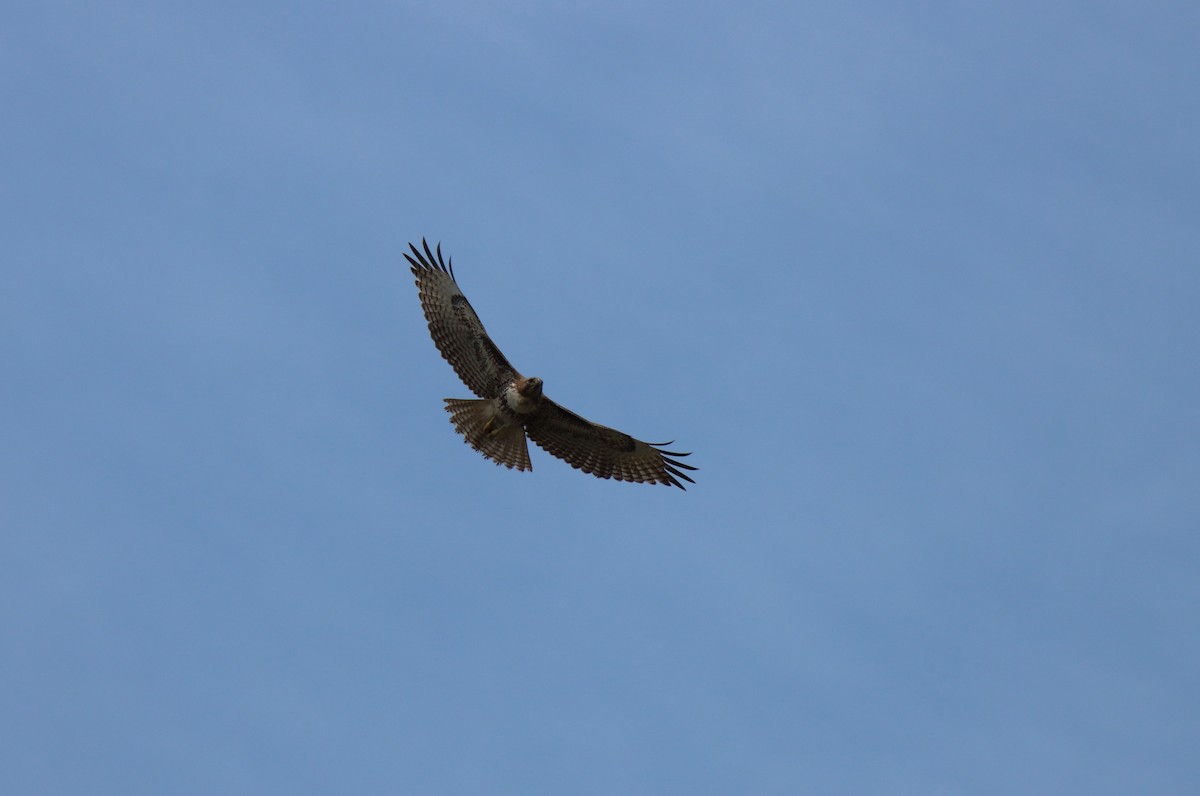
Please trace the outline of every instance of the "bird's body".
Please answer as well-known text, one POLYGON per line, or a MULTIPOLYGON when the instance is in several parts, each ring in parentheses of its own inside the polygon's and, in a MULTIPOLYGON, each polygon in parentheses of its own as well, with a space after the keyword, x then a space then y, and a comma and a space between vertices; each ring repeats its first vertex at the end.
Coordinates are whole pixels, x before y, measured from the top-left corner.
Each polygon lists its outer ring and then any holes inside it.
POLYGON ((410 243, 413 256, 405 254, 414 274, 424 312, 435 345, 478 399, 444 399, 453 424, 471 446, 491 460, 517 470, 531 470, 526 439, 526 434, 541 448, 577 468, 602 478, 684 487, 679 479, 693 482, 682 470, 697 469, 671 458, 690 455, 662 450, 662 444, 642 442, 616 430, 592 423, 561 407, 543 395, 541 378, 521 376, 494 344, 455 280, 452 269, 442 258, 439 244, 435 254, 423 239, 423 253, 410 243))

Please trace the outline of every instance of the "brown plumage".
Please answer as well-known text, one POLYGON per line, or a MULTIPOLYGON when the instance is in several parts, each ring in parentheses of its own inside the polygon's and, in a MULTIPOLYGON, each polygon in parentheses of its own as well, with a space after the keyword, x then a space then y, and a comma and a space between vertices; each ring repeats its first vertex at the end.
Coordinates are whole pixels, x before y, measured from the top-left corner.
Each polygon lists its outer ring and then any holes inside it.
POLYGON ((543 396, 541 378, 521 376, 490 339, 479 318, 456 283, 451 264, 442 259, 440 243, 434 253, 423 238, 423 252, 410 242, 411 255, 405 254, 415 277, 423 310, 435 345, 478 399, 445 399, 451 422, 468 443, 487 458, 513 469, 531 470, 526 435, 547 452, 576 468, 601 478, 684 487, 680 480, 695 483, 685 472, 698 469, 672 458, 690 455, 662 449, 667 443, 648 443, 584 419, 543 396))

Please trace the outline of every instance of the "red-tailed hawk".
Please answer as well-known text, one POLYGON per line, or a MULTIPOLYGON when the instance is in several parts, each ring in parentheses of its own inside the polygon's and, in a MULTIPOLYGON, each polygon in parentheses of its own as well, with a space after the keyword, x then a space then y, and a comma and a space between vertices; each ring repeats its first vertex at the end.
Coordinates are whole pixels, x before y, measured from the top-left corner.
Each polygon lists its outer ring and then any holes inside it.
POLYGON ((531 470, 526 435, 547 452, 577 468, 601 478, 684 487, 679 479, 695 483, 684 471, 697 469, 672 458, 691 455, 663 450, 668 443, 644 443, 621 432, 588 421, 543 396, 541 378, 521 376, 487 335, 482 323, 456 283, 451 266, 443 261, 439 243, 435 255, 423 238, 424 254, 410 243, 413 256, 405 254, 415 277, 423 310, 435 345, 478 400, 444 399, 453 425, 478 452, 499 464, 522 471, 531 470))

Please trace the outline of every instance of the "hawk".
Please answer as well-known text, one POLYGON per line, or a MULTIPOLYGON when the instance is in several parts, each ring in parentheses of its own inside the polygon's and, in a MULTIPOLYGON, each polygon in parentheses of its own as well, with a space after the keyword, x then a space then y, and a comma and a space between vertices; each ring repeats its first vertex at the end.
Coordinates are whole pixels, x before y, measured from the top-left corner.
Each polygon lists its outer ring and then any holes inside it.
POLYGON ((680 480, 695 483, 684 471, 698 469, 674 459, 691 454, 663 450, 668 443, 648 443, 580 417, 544 396, 542 378, 521 376, 492 341, 479 318, 457 284, 451 264, 443 260, 439 242, 435 254, 423 238, 423 252, 410 242, 411 255, 404 253, 416 281, 423 310, 437 348, 477 399, 444 399, 454 427, 477 452, 499 464, 522 471, 531 470, 526 435, 547 452, 576 468, 604 479, 684 487, 680 480))

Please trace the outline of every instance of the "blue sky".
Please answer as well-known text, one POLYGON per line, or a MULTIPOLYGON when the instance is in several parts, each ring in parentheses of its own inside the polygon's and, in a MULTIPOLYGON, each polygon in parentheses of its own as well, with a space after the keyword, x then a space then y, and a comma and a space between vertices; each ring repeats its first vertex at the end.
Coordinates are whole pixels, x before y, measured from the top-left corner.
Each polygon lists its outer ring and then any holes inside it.
POLYGON ((1200 312, 1199 14, 1192 3, 794 3, 98 4, 19 4, 0 27, 0 228, 7 252, 0 282, 0 716, 0 775, 11 793, 681 793, 1193 793, 1200 782, 1200 540, 1200 312), (467 294, 509 359, 569 409, 647 440, 675 439, 701 469, 688 492, 595 480, 534 449, 532 475, 487 463, 454 436, 440 399, 468 395, 430 342, 402 251, 421 235, 442 243, 467 294))

